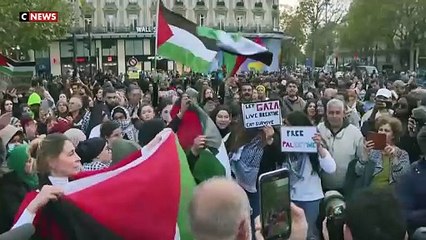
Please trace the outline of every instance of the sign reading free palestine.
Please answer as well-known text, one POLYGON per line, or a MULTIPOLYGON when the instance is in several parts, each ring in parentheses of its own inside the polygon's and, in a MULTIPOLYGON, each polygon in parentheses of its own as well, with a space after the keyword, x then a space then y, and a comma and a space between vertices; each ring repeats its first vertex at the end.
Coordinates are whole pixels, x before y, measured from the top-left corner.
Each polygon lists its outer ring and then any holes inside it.
POLYGON ((314 135, 318 132, 316 127, 283 126, 281 128, 281 146, 282 152, 294 152, 315 153, 317 152, 317 148, 316 144, 313 140, 314 135))

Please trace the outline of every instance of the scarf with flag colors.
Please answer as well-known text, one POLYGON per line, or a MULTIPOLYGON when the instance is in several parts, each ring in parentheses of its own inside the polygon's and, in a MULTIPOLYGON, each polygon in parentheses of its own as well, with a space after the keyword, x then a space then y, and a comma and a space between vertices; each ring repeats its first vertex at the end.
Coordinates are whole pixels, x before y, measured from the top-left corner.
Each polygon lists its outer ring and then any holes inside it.
MULTIPOLYGON (((199 182, 203 181, 215 176, 222 176, 231 177, 231 172, 229 160, 223 140, 218 129, 212 119, 208 116, 206 112, 200 108, 197 104, 191 104, 190 108, 184 114, 176 134, 178 135, 179 141, 185 151, 189 151, 196 137, 200 135, 206 135, 206 148, 201 151, 199 156, 192 171, 195 179, 199 182)), ((180 101, 177 101, 170 111, 172 118, 176 116, 180 110, 180 101)))
MULTIPOLYGON (((187 214, 189 204, 195 184, 189 168, 185 153, 179 144, 176 135, 169 129, 165 129, 160 133, 146 146, 141 150, 130 155, 118 166, 91 174, 86 174, 82 177, 70 182, 64 186, 65 195, 58 201, 49 203, 37 213, 34 223, 38 237, 42 239, 75 239, 79 240, 100 239, 114 240, 119 239, 133 240, 142 239, 156 239, 160 240, 181 239, 189 240, 193 239, 190 233, 187 214)), ((25 199, 20 211, 22 212, 26 206, 36 194, 32 193, 25 199)))
POLYGON ((157 54, 161 56, 181 63, 189 67, 196 72, 207 73, 217 53, 217 49, 216 42, 211 39, 203 37, 197 35, 197 25, 182 16, 167 9, 160 0, 158 3, 159 4, 157 18, 157 54))
POLYGON ((33 62, 21 62, 15 61, 8 57, 4 55, 0 54, 0 73, 2 73, 7 76, 14 77, 22 77, 33 76, 35 69, 35 63, 33 62))

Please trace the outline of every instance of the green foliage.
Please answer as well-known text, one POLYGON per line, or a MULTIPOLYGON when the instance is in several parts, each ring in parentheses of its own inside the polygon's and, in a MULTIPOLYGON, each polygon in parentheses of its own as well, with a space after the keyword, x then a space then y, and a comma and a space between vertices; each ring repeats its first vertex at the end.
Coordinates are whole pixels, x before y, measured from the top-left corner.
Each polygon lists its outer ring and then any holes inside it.
POLYGON ((300 15, 287 13, 288 12, 283 12, 280 17, 281 25, 284 30, 285 34, 293 38, 292 40, 283 41, 282 46, 281 62, 283 62, 287 65, 291 65, 294 63, 294 59, 302 60, 304 58, 303 54, 301 50, 306 42, 306 36, 304 30, 304 22, 300 15))
POLYGON ((426 0, 353 0, 343 25, 339 32, 341 45, 343 47, 355 50, 372 47, 378 42, 383 42, 388 43, 388 46, 392 46, 394 42, 400 47, 410 47, 420 42, 425 38, 426 26, 426 0))
POLYGON ((298 8, 296 12, 303 24, 306 37, 306 42, 305 51, 307 55, 311 56, 316 66, 324 64, 325 56, 331 54, 334 47, 335 46, 336 34, 335 35, 337 25, 342 19, 344 11, 344 5, 342 1, 334 0, 300 0, 298 8), (317 60, 316 56, 320 56, 317 60), (319 62, 318 59, 322 59, 319 62))
POLYGON ((46 48, 50 41, 63 37, 69 29, 73 21, 72 16, 73 10, 69 3, 65 0, 0 0, 0 50, 3 50, 18 46, 23 50, 27 50, 31 49, 36 50, 46 48), (59 21, 56 23, 37 23, 19 22, 19 12, 25 12, 28 11, 57 11, 59 15, 59 21))

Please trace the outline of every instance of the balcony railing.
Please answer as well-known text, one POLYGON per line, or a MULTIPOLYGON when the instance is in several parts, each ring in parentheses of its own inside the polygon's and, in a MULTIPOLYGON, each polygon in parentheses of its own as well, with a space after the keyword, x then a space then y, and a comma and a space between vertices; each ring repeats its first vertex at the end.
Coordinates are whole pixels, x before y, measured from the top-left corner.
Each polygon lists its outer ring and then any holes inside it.
MULTIPOLYGON (((270 26, 263 26, 259 29, 258 27, 254 26, 225 26, 217 24, 216 26, 211 26, 214 28, 223 30, 227 32, 233 32, 254 33, 258 32, 262 33, 266 33, 277 32, 270 26)), ((136 33, 138 29, 143 29, 147 28, 146 26, 140 27, 126 26, 128 27, 109 27, 111 28, 105 26, 101 27, 92 27, 92 34, 101 34, 114 33, 118 34, 131 33, 136 33)), ((84 27, 74 27, 70 29, 69 33, 84 34, 88 34, 84 27)), ((147 33, 148 33, 152 30, 148 30, 147 33)), ((154 28, 151 29, 154 31, 154 28)))
MULTIPOLYGON (((119 33, 117 34, 124 33, 134 33, 138 32, 137 29, 147 29, 147 28, 146 26, 140 27, 129 26, 125 27, 111 27, 104 26, 100 27, 92 27, 92 33, 96 34, 115 33, 119 33)), ((70 33, 83 34, 87 34, 87 32, 84 27, 74 27, 70 29, 70 33)), ((155 28, 149 28, 148 29, 152 29, 153 32, 155 28)), ((147 30, 147 34, 150 31, 152 30, 147 30)))

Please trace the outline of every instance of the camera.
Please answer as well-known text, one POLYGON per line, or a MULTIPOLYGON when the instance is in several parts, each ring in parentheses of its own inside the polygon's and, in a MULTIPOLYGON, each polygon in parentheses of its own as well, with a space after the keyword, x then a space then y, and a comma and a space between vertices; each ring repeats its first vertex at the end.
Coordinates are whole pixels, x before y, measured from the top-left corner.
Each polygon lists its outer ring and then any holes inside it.
POLYGON ((329 235, 329 240, 343 240, 343 227, 345 223, 345 212, 346 206, 343 195, 336 191, 329 191, 325 193, 324 202, 325 212, 327 220, 327 228, 329 235))

